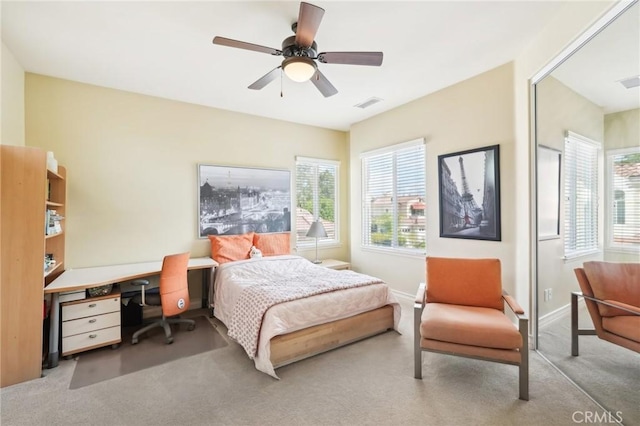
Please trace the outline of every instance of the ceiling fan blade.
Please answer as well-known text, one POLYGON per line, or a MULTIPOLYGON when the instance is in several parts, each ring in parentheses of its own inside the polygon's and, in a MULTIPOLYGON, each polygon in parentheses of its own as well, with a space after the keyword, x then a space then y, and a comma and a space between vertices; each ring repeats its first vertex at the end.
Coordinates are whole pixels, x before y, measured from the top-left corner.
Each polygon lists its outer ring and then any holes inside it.
POLYGON ((223 37, 216 36, 213 40, 213 44, 254 51, 271 54, 272 55, 278 56, 282 54, 282 51, 272 48, 254 44, 231 39, 223 37))
POLYGON ((281 67, 280 65, 257 80, 247 88, 255 90, 260 90, 272 81, 277 78, 280 73, 279 71, 281 67))
POLYGON ((383 52, 324 52, 319 54, 318 55, 318 60, 323 63, 332 64, 346 64, 355 65, 378 66, 382 65, 383 57, 383 52))
POLYGON ((322 94, 325 97, 329 97, 334 95, 339 92, 318 69, 315 75, 310 79, 315 86, 322 94))
POLYGON ((324 9, 308 3, 301 2, 300 7, 296 30, 295 43, 300 47, 310 47, 313 43, 316 34, 324 14, 324 9))

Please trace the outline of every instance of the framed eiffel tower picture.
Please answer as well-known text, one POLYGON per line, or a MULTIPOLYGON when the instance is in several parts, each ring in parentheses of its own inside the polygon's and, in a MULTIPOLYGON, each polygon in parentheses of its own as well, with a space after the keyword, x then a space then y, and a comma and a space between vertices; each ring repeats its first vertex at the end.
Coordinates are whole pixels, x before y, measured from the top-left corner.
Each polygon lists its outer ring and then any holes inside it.
POLYGON ((485 147, 448 154, 438 156, 440 225, 440 237, 501 241, 500 203, 499 164, 499 144, 485 147))

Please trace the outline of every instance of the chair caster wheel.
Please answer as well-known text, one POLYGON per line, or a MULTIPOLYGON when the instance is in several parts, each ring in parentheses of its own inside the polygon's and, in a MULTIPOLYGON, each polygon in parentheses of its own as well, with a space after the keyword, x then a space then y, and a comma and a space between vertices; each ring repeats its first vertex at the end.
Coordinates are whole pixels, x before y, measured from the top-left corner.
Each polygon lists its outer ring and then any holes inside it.
POLYGON ((189 331, 193 331, 195 328, 195 324, 189 324, 187 330, 189 331))
POLYGON ((138 339, 137 338, 133 338, 131 342, 132 345, 134 345, 138 343, 138 339))
POLYGON ((173 338, 167 338, 166 341, 167 344, 172 344, 173 342, 173 338))

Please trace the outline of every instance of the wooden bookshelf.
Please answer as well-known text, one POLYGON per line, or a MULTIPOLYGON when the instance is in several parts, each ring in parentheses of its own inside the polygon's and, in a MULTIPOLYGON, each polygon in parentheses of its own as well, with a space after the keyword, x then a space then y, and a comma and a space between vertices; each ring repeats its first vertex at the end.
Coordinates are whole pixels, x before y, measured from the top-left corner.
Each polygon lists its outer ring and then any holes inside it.
POLYGON ((64 271, 65 240, 64 229, 64 220, 60 220, 62 233, 46 237, 45 228, 46 209, 53 209, 64 217, 66 197, 66 170, 60 166, 56 174, 46 169, 46 151, 31 147, 0 145, 0 187, 1 191, 0 230, 1 247, 0 322, 0 388, 29 380, 40 378, 42 373, 44 300, 44 286, 64 271), (45 271, 45 253, 52 253, 57 264, 45 271))
MULTIPOLYGON (((47 169, 48 192, 45 206, 47 210, 55 210, 59 216, 65 217, 66 212, 65 206, 66 200, 66 169, 59 165, 57 173, 47 169)), ((45 270, 44 285, 48 284, 64 271, 65 241, 64 228, 65 230, 65 219, 60 219, 61 231, 55 234, 45 235, 45 254, 52 254, 56 262, 55 266, 45 270)))

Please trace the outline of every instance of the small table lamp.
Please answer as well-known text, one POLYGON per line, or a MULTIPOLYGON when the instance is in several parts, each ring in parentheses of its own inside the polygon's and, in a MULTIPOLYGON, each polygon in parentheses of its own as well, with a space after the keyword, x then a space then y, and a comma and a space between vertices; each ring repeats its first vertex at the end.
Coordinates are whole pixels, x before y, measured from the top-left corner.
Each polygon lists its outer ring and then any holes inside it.
POLYGON ((321 221, 316 219, 311 225, 306 235, 308 237, 314 237, 316 240, 316 256, 313 262, 315 264, 319 264, 323 262, 318 259, 318 238, 324 238, 328 237, 325 229, 321 221))

